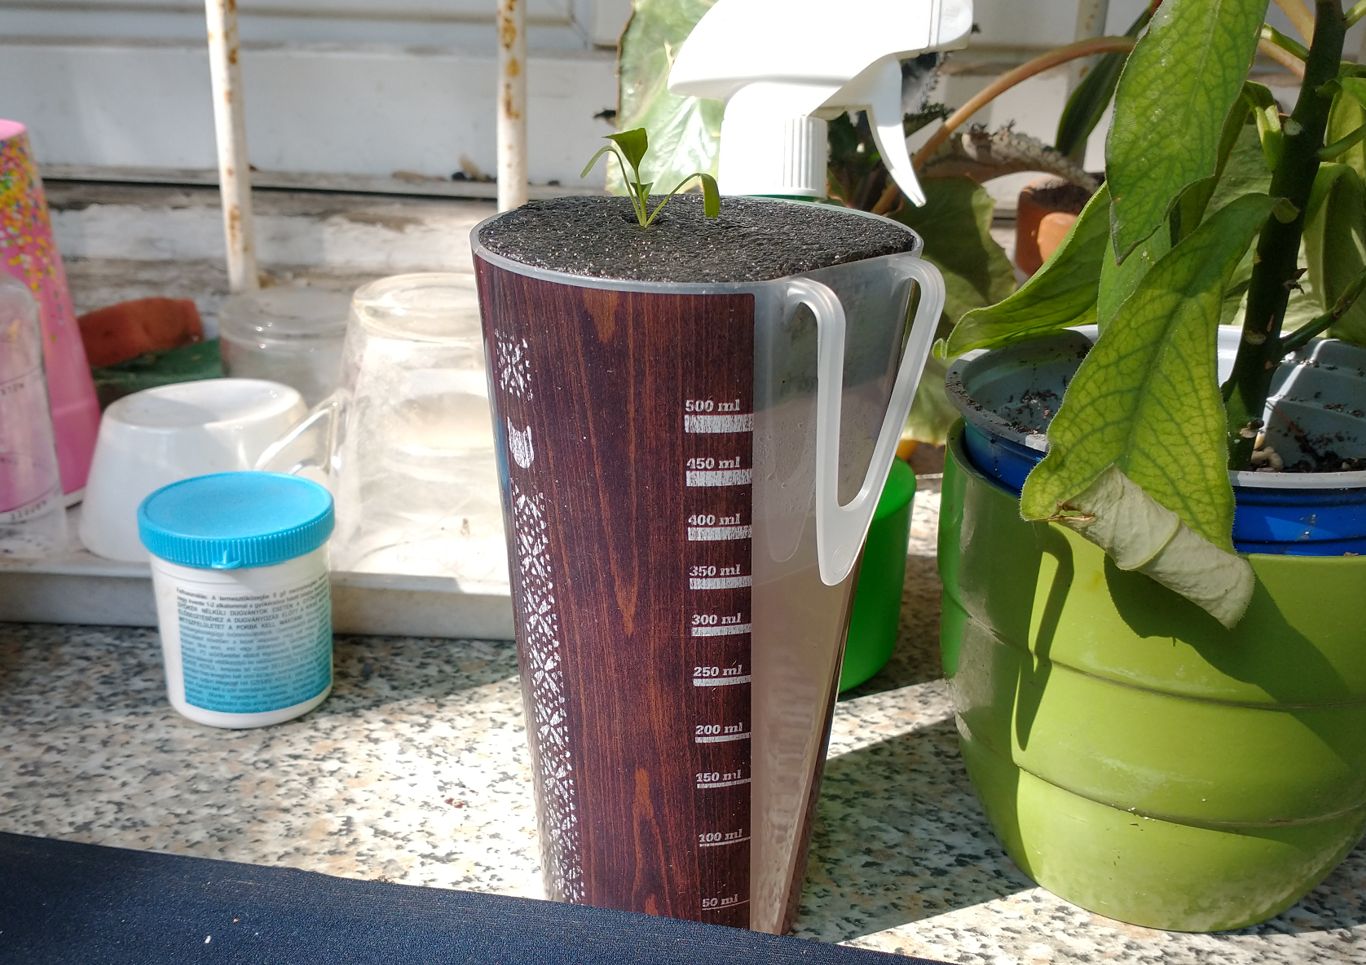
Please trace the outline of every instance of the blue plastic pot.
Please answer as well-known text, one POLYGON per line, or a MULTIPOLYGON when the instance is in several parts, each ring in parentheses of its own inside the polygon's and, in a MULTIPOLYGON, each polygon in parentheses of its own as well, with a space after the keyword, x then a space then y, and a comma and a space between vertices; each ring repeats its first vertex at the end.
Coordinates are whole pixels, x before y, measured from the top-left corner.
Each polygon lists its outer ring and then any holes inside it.
MULTIPOLYGON (((1097 334, 1093 326, 992 351, 968 353, 948 370, 948 396, 965 418, 962 446, 972 467, 1018 495, 1029 472, 1047 452, 1046 428, 1073 375, 1097 334)), ((1333 556, 1351 553, 1366 554, 1366 471, 1289 473, 1232 472, 1235 501, 1233 541, 1239 552, 1281 555, 1333 556)), ((1270 444, 1290 463, 1307 454, 1304 440, 1322 440, 1345 457, 1366 455, 1366 414, 1355 400, 1366 400, 1366 349, 1328 340, 1315 342, 1283 363, 1278 371, 1264 420, 1270 444)), ((1236 353, 1239 330, 1225 327, 1219 334, 1220 378, 1226 377, 1236 353)))

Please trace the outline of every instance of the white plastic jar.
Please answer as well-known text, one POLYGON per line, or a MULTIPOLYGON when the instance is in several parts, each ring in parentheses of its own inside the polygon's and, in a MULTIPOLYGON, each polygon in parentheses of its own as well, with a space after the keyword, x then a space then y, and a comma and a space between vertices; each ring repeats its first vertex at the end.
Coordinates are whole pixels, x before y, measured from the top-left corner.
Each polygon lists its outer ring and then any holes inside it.
POLYGON ((145 499, 138 510, 139 536, 151 555, 152 572, 169 701, 178 712, 197 723, 226 728, 245 728, 279 723, 307 713, 326 699, 332 687, 332 629, 326 541, 333 528, 333 502, 326 488, 296 476, 259 472, 230 472, 190 478, 158 489, 145 499))

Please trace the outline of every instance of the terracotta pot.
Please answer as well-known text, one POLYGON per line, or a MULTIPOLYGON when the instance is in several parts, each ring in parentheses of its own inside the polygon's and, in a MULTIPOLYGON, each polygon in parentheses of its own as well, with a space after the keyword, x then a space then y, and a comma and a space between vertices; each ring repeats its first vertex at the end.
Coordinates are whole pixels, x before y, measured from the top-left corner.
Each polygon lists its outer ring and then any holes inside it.
POLYGON ((1015 265, 1027 275, 1032 275, 1061 243, 1090 197, 1090 192, 1065 180, 1049 176, 1031 183, 1019 195, 1016 220, 1015 265))

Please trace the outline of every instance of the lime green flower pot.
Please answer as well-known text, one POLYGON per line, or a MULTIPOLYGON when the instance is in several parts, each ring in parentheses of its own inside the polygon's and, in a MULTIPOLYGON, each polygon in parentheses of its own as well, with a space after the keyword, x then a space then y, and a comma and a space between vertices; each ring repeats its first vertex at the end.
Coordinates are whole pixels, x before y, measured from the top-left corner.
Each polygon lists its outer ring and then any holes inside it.
POLYGON ((950 444, 942 501, 939 558, 944 586, 942 644, 966 765, 995 832, 1021 869, 1046 889, 1092 911, 1135 924, 1182 931, 1209 931, 1241 927, 1270 918, 1295 903, 1341 861, 1366 830, 1366 640, 1360 603, 1366 592, 1366 557, 1249 556, 1259 583, 1250 611, 1231 632, 1191 604, 1142 576, 1117 570, 1096 547, 1059 526, 1021 521, 1017 499, 967 466, 957 433, 950 444))

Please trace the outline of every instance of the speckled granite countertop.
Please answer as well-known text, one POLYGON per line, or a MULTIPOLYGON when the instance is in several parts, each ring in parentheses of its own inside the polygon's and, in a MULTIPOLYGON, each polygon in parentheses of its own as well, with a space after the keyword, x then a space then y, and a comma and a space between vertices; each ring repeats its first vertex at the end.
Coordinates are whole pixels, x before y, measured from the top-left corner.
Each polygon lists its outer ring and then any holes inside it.
MULTIPOLYGON (((157 635, 148 630, 0 624, 0 830, 106 844, 301 868, 346 876, 539 897, 534 813, 514 649, 511 643, 368 637, 337 638, 335 692, 319 711, 286 725, 238 732, 212 730, 179 718, 165 702, 157 635)), ((1366 963, 1366 845, 1293 910, 1259 928, 1210 936, 1170 934, 1126 925, 1075 908, 1034 887, 1007 859, 984 822, 959 758, 950 706, 936 658, 938 603, 933 551, 937 479, 921 476, 902 639, 888 669, 838 703, 797 934, 974 965, 1057 963, 1366 963)))

